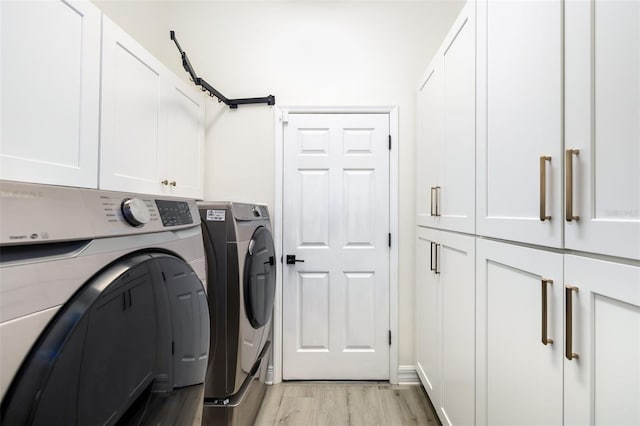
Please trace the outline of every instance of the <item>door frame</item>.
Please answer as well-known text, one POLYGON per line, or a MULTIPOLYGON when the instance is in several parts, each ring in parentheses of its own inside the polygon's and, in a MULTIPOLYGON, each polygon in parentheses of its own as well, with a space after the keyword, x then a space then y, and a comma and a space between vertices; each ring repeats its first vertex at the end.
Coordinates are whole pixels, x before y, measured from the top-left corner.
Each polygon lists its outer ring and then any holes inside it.
MULTIPOLYGON (((398 106, 370 106, 366 107, 344 106, 327 106, 323 107, 303 106, 276 106, 274 110, 275 148, 275 199, 273 219, 273 229, 276 258, 282 258, 283 225, 282 218, 283 207, 284 125, 289 114, 387 114, 389 118, 389 128, 392 144, 389 159, 389 231, 392 235, 389 262, 389 326, 392 336, 389 354, 389 381, 393 384, 398 384, 399 367, 398 322, 398 247, 399 223, 398 219, 399 207, 399 171, 398 106)), ((273 354, 272 363, 269 367, 267 381, 274 384, 282 382, 283 306, 282 302, 283 274, 283 262, 276 262, 276 292, 274 302, 273 329, 273 354)))

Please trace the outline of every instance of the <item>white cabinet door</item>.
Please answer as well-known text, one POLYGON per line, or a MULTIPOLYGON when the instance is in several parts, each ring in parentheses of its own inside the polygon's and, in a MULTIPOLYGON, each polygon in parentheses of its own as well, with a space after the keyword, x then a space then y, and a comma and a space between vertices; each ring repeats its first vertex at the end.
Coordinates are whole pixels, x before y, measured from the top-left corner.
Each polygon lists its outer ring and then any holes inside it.
POLYGON ((441 397, 442 355, 440 343, 442 339, 439 319, 441 306, 439 302, 438 281, 435 271, 435 247, 438 231, 425 228, 418 228, 416 246, 416 306, 416 369, 419 377, 429 396, 434 407, 440 407, 441 397))
POLYGON ((416 195, 417 211, 417 225, 424 226, 436 226, 436 195, 442 159, 443 116, 443 99, 444 91, 442 68, 443 62, 441 56, 436 56, 428 68, 426 75, 418 91, 418 129, 419 135, 417 163, 416 167, 417 181, 416 195))
POLYGON ((102 110, 100 156, 100 187, 104 189, 153 194, 163 193, 164 167, 166 163, 166 134, 160 126, 166 118, 166 113, 162 107, 163 87, 163 65, 119 27, 105 17, 103 21, 102 110))
POLYGON ((562 80, 562 23, 563 3, 559 0, 537 1, 489 1, 478 1, 478 50, 477 193, 477 234, 555 247, 562 246, 562 80), (550 157, 548 161, 540 161, 541 157, 550 157), (545 182, 541 184, 543 166, 545 182))
POLYGON ((565 234, 567 248, 635 259, 640 258, 640 1, 612 1, 592 0, 566 2, 565 94, 565 142, 567 162, 573 169, 571 177, 567 166, 565 198, 567 215, 580 217, 576 220, 566 217, 565 234))
POLYGON ((569 255, 565 255, 565 268, 566 310, 566 316, 564 372, 564 385, 565 425, 640 425, 640 267, 614 263, 569 255), (570 360, 566 357, 570 354, 577 354, 570 360))
POLYGON ((416 255, 417 266, 416 275, 416 359, 418 375, 428 394, 441 420, 448 425, 466 425, 474 423, 475 413, 475 238, 443 231, 418 227, 417 232, 416 255))
POLYGON ((89 2, 69 1, 1 1, 0 6, 1 28, 1 111, 0 178, 3 179, 93 188, 97 188, 99 125, 100 54, 100 11, 89 2))
POLYGON ((468 2, 450 30, 441 47, 430 64, 418 90, 418 127, 419 137, 417 163, 417 224, 471 233, 475 230, 475 73, 475 2, 468 2))
POLYGON ((166 104, 167 158, 166 178, 169 182, 169 195, 202 199, 204 194, 204 100, 200 93, 176 77, 171 75, 166 104))
POLYGON ((475 251, 475 237, 466 236, 443 231, 438 234, 437 254, 435 260, 440 280, 439 285, 440 322, 441 336, 440 344, 441 350, 442 387, 439 405, 435 405, 443 422, 449 425, 473 425, 475 417, 475 251))
POLYGON ((490 241, 477 238, 476 254, 477 298, 476 312, 477 318, 477 400, 476 425, 561 425, 563 418, 562 308, 563 292, 563 258, 561 254, 490 241), (554 341, 544 344, 544 338, 554 341))
POLYGON ((475 2, 469 1, 464 8, 446 37, 442 46, 444 86, 443 119, 443 130, 441 166, 437 193, 436 191, 439 228, 471 233, 475 231, 475 104, 475 77, 476 47, 475 2))

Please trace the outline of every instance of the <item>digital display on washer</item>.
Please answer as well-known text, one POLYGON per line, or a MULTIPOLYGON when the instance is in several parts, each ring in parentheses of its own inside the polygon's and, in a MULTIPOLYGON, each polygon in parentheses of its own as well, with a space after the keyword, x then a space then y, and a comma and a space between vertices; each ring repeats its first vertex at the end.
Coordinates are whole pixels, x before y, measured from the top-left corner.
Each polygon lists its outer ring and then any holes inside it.
POLYGON ((169 227, 190 224, 194 223, 188 203, 180 201, 159 200, 155 200, 156 205, 162 221, 163 226, 169 227))

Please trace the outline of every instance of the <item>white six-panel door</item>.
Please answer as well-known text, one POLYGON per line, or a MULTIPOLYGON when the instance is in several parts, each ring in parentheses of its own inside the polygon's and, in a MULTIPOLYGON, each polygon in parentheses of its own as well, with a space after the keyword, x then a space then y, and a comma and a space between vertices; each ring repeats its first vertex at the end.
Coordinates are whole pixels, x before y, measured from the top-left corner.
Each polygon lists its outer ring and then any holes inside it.
POLYGON ((389 222, 389 114, 295 114, 291 113, 284 127, 283 252, 283 379, 389 379, 389 249, 388 244, 389 222), (285 263, 288 254, 303 262, 285 263))

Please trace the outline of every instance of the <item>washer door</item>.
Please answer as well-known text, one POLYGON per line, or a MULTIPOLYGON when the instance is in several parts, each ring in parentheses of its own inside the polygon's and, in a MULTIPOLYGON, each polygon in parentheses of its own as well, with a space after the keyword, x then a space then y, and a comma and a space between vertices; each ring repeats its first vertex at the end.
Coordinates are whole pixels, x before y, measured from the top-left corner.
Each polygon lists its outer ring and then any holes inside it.
POLYGON ((202 383, 205 375, 209 333, 209 314, 202 284, 189 265, 177 257, 161 253, 133 254, 118 260, 100 272, 80 289, 57 313, 26 357, 2 402, 0 413, 0 423, 10 425, 115 424, 146 389, 169 391, 177 387, 202 383))
POLYGON ((255 230, 250 241, 244 271, 244 296, 245 310, 249 321, 254 329, 262 328, 271 318, 275 292, 276 278, 275 250, 271 233, 267 228, 261 226, 255 230))

